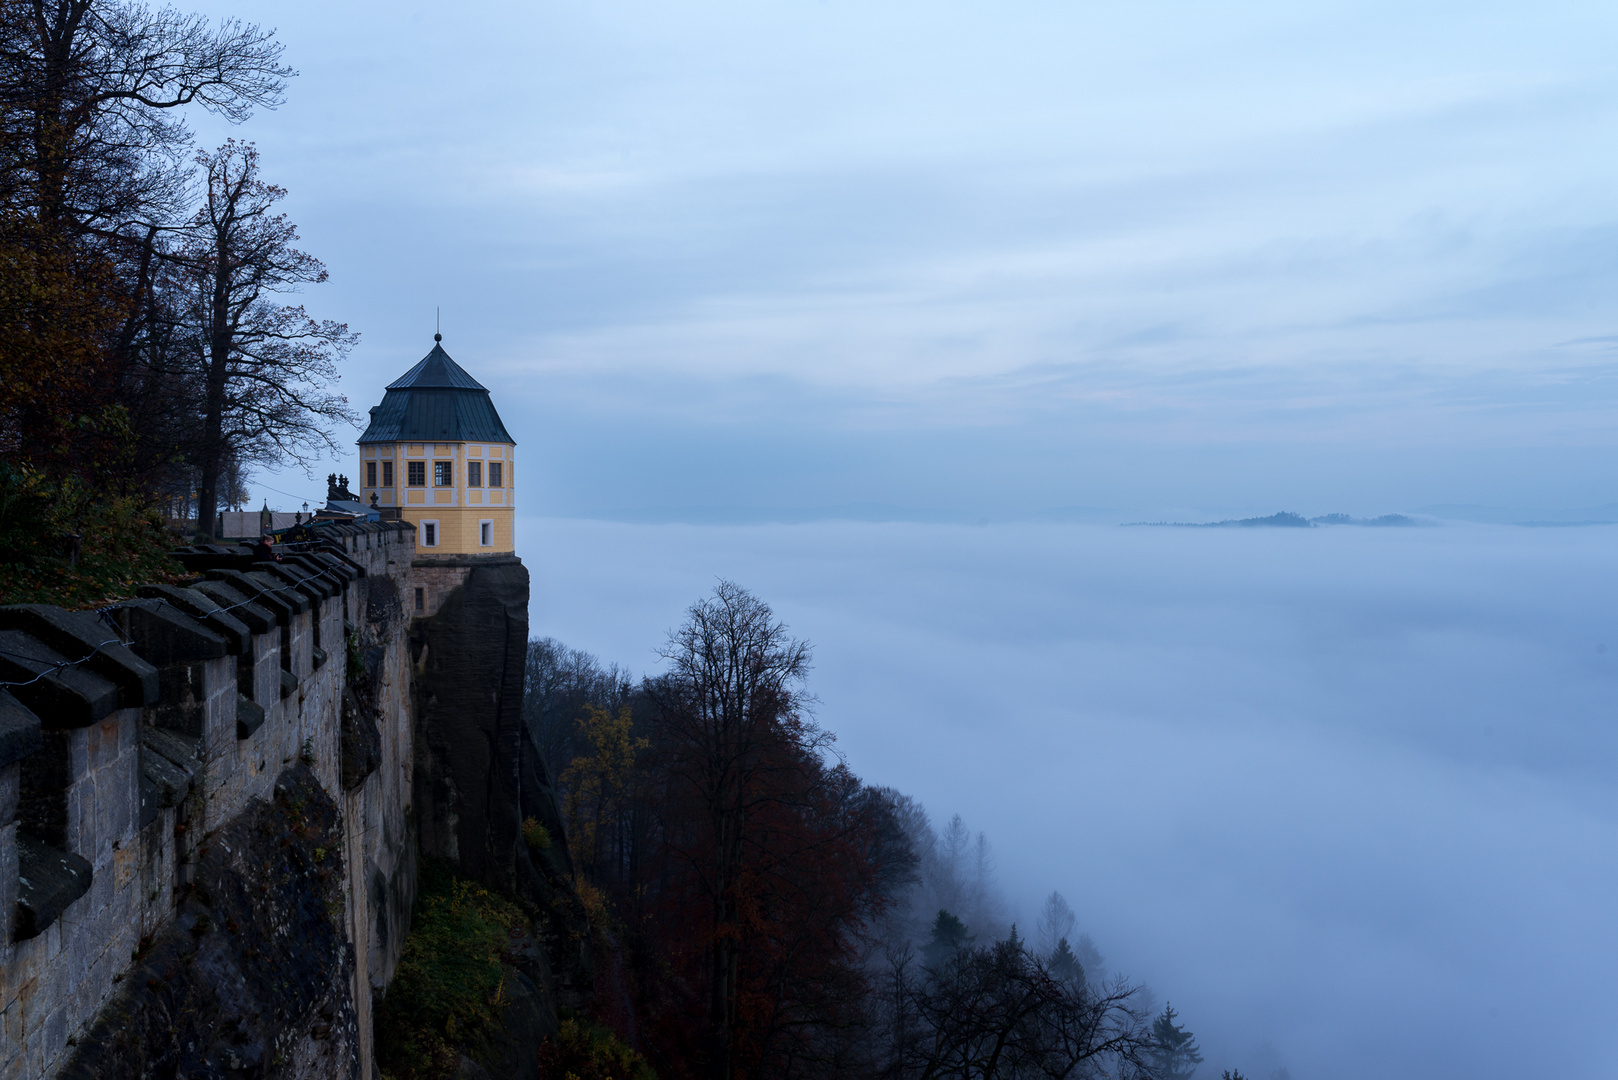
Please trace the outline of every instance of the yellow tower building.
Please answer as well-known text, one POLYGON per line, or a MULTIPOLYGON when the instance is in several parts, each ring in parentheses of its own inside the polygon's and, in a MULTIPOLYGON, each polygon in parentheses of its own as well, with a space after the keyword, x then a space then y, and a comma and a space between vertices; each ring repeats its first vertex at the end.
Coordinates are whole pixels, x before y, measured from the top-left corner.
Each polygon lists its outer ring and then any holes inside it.
POLYGON ((360 496, 365 505, 397 509, 400 518, 415 524, 419 555, 509 555, 514 552, 514 442, 502 422, 486 390, 442 350, 441 335, 435 334, 433 350, 419 363, 387 387, 382 403, 370 409, 370 424, 360 438, 360 496))

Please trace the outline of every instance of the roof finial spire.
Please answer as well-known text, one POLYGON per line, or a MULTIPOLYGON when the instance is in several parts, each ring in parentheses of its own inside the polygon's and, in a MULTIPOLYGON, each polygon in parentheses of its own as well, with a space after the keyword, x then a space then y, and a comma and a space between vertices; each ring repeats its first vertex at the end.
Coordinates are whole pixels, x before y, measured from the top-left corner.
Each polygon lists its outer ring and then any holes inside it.
POLYGON ((434 338, 435 342, 441 342, 442 338, 441 331, 441 308, 435 306, 435 333, 434 338))

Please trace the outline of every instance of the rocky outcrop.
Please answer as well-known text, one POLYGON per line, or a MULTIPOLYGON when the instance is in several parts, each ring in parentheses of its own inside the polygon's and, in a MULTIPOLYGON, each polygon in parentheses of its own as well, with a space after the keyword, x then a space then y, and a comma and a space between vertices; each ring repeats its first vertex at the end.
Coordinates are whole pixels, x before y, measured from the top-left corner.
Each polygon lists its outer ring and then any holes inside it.
POLYGON ((520 561, 486 561, 470 567, 463 582, 416 634, 417 758, 415 801, 422 854, 448 860, 465 876, 520 899, 534 913, 540 944, 525 972, 534 984, 551 989, 556 1003, 576 1008, 589 999, 592 979, 587 916, 575 892, 559 807, 546 766, 522 721, 522 695, 528 632, 529 577, 520 561), (523 823, 530 818, 545 826, 553 841, 547 846, 532 846, 524 840, 523 823))
POLYGON ((64 1080, 118 1080, 147 1076, 329 1078, 358 1077, 357 1026, 351 991, 354 958, 343 927, 343 849, 338 808, 307 767, 299 763, 279 774, 271 803, 258 800, 200 849, 194 882, 170 925, 150 943, 59 1074, 64 1080))

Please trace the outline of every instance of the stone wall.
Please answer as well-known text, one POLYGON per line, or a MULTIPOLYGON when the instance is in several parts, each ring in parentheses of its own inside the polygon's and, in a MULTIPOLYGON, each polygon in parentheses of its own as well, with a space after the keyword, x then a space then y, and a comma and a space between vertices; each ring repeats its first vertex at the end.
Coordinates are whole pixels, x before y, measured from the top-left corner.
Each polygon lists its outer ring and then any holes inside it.
POLYGON ((0 1080, 32 1080, 55 1076, 222 1075, 236 1068, 274 1076, 371 1076, 370 997, 391 975, 407 931, 414 883, 410 625, 414 530, 401 523, 322 527, 319 547, 271 565, 246 563, 240 548, 194 547, 182 555, 201 579, 186 587, 155 586, 95 614, 37 606, 0 607, 0 812, 0 1080), (200 1026, 192 1039, 179 1039, 176 1008, 200 1026))

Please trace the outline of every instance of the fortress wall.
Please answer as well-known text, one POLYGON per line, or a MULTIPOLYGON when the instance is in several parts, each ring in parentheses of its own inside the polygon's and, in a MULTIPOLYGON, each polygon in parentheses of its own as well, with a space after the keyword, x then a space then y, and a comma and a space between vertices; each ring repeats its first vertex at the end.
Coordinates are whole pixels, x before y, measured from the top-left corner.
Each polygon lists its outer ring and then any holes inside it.
POLYGON ((239 550, 191 548, 186 561, 208 579, 186 588, 152 587, 98 615, 32 606, 0 608, 0 701, 0 1079, 132 1075, 160 1065, 184 1072, 282 1063, 272 1074, 306 1076, 370 1075, 370 991, 390 977, 406 934, 414 880, 409 612, 414 534, 406 525, 323 528, 328 550, 271 566, 242 566, 239 550), (282 985, 258 981, 276 948, 295 948, 278 966, 303 978, 282 985), (186 1051, 166 1017, 181 1013, 198 1026, 186 1051))
MULTIPOLYGON (((430 618, 436 616, 452 593, 463 585, 469 572, 472 557, 447 556, 436 558, 422 558, 415 561, 411 602, 415 604, 417 592, 422 606, 411 611, 418 618, 430 618)), ((512 557, 508 554, 500 557, 508 561, 512 557)))

